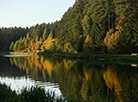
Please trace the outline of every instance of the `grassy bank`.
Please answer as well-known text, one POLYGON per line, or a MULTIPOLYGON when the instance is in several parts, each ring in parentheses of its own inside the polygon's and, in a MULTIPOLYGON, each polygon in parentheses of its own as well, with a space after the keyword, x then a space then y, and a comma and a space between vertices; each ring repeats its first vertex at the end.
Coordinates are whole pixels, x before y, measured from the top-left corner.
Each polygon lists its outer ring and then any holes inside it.
POLYGON ((5 85, 0 84, 0 102, 65 102, 65 100, 62 96, 58 97, 55 96, 54 92, 45 92, 45 90, 39 87, 33 87, 29 89, 27 89, 21 90, 23 91, 19 94, 17 94, 10 89, 10 88, 5 85))
POLYGON ((112 64, 114 63, 117 64, 115 63, 120 64, 132 64, 133 63, 138 64, 138 56, 124 55, 123 55, 115 54, 117 55, 113 54, 98 54, 94 55, 90 55, 90 59, 89 57, 90 60, 96 59, 94 60, 97 61, 107 63, 112 63, 112 64))
POLYGON ((121 54, 101 54, 85 53, 59 53, 45 52, 41 52, 43 53, 39 53, 39 55, 50 56, 54 57, 63 58, 75 60, 82 60, 95 62, 112 63, 116 63, 120 64, 118 63, 123 64, 124 62, 124 64, 128 63, 126 64, 131 64, 133 63, 138 64, 138 56, 125 55, 121 54))
POLYGON ((67 59, 76 60, 81 60, 97 62, 106 63, 119 63, 117 64, 121 63, 120 64, 124 63, 124 64, 128 63, 126 64, 131 64, 133 63, 138 64, 138 56, 125 55, 121 54, 99 54, 86 52, 80 53, 71 53, 63 52, 65 53, 54 52, 44 51, 46 52, 32 53, 34 52, 29 53, 25 52, 27 53, 21 52, 10 52, 10 54, 14 54, 17 55, 15 54, 30 55, 43 55, 47 57, 63 58, 67 59))

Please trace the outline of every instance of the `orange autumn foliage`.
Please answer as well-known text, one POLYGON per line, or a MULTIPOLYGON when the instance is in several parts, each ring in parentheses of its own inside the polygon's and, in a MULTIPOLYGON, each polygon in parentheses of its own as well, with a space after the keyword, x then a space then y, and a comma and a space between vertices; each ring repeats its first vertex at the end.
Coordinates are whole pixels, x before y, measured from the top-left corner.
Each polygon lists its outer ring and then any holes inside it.
POLYGON ((92 71, 91 69, 84 67, 83 66, 83 70, 86 81, 87 80, 91 79, 93 77, 91 77, 93 72, 92 71))
POLYGON ((43 51, 46 50, 50 50, 51 46, 56 42, 56 39, 51 39, 53 40, 45 40, 42 46, 41 47, 42 52, 43 51))
POLYGON ((111 30, 107 32, 106 37, 104 39, 104 43, 107 47, 108 48, 108 52, 112 53, 116 53, 117 51, 118 43, 120 39, 120 35, 121 29, 120 31, 121 27, 117 26, 117 27, 119 30, 115 32, 114 32, 112 28, 111 30))
POLYGON ((119 80, 118 76, 117 78, 117 73, 112 71, 109 67, 106 72, 103 73, 103 77, 105 81, 106 85, 109 89, 113 90, 114 87, 115 93, 117 97, 120 101, 122 100, 121 95, 121 90, 122 92, 121 86, 119 80))
POLYGON ((92 40, 92 39, 88 34, 84 42, 83 47, 84 49, 91 48, 93 47, 92 40))
POLYGON ((45 44, 45 49, 48 50, 50 50, 51 45, 53 45, 54 44, 56 40, 54 39, 51 40, 46 42, 48 43, 45 44))

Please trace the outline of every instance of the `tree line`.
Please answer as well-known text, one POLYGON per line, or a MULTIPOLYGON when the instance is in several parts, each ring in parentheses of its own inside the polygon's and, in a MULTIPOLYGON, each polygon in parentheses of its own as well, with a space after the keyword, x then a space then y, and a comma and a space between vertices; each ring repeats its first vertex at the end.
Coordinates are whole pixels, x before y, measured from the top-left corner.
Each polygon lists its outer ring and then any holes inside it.
POLYGON ((18 40, 16 42, 12 42, 10 46, 10 50, 19 51, 29 51, 38 50, 45 51, 47 50, 61 52, 94 52, 115 53, 128 54, 133 52, 137 52, 138 42, 138 1, 136 0, 76 0, 75 4, 67 10, 60 20, 53 23, 44 24, 38 24, 34 26, 30 27, 26 37, 22 37, 18 40), (18 48, 18 44, 22 44, 22 48, 18 48))
POLYGON ((24 37, 26 36, 26 34, 29 30, 29 28, 25 28, 17 27, 19 28, 15 27, 11 27, 9 28, 0 28, 0 51, 7 50, 8 50, 9 46, 11 43, 12 42, 16 42, 21 36, 24 37))

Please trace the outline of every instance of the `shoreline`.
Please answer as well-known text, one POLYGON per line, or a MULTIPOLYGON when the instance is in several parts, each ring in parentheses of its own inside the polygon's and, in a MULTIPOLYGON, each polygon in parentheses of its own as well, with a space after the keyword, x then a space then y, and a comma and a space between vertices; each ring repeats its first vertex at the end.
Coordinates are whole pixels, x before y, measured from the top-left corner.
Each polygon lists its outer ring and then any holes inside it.
POLYGON ((46 52, 41 52, 35 53, 33 52, 29 53, 25 52, 27 53, 21 52, 10 52, 10 54, 14 54, 17 55, 15 54, 30 55, 41 55, 47 57, 63 58, 65 59, 72 60, 87 61, 97 62, 104 63, 111 63, 115 64, 113 63, 124 64, 138 64, 138 56, 133 56, 125 54, 101 54, 85 53, 74 53, 60 52, 61 53, 57 52, 53 52, 45 51, 46 52))
POLYGON ((41 53, 40 53, 37 55, 50 56, 58 58, 63 58, 72 60, 76 60, 89 61, 102 63, 106 63, 119 64, 138 64, 138 56, 133 56, 125 54, 100 54, 84 53, 50 53, 52 52, 48 53, 43 52, 41 53))

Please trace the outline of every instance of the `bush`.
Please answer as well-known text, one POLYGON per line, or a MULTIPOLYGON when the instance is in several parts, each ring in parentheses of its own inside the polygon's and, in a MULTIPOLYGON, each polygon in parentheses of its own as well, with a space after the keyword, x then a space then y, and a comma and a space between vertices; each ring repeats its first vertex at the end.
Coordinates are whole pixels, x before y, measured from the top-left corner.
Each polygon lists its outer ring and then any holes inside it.
POLYGON ((45 90, 39 87, 31 87, 31 88, 27 90, 26 87, 23 91, 22 89, 22 92, 19 96, 22 101, 23 102, 45 102, 46 97, 45 92, 45 90))
POLYGON ((37 86, 36 87, 32 87, 29 89, 26 88, 22 90, 21 94, 18 94, 18 96, 15 92, 11 91, 11 89, 5 85, 1 85, 0 83, 0 102, 65 102, 65 98, 64 100, 63 96, 57 97, 56 96, 54 92, 44 92, 46 91, 42 88, 37 86))

